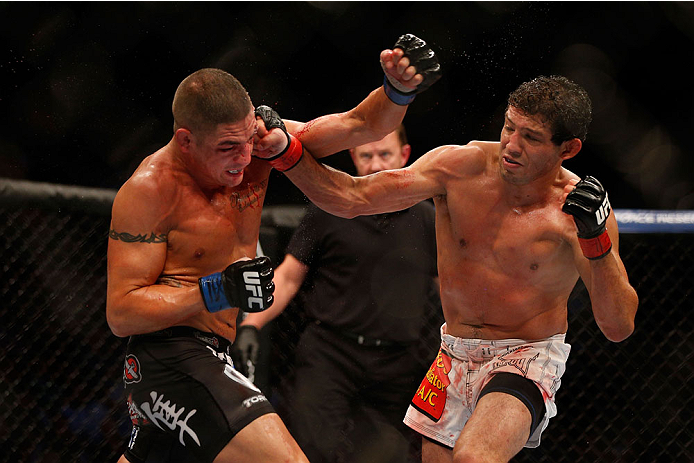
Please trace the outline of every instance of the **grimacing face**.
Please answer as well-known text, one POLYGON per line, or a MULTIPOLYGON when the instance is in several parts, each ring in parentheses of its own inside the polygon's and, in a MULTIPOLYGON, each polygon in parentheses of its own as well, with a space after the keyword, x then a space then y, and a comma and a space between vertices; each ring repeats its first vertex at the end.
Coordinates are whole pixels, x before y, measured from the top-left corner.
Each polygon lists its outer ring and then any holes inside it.
POLYGON ((552 135, 549 125, 542 122, 541 117, 531 116, 509 105, 505 116, 505 120, 500 139, 500 157, 499 162, 501 176, 511 183, 520 185, 529 183, 551 171, 563 160, 562 155, 564 144, 558 146, 552 142, 552 135))
POLYGON ((253 147, 253 138, 257 130, 257 121, 252 110, 245 119, 237 122, 225 124, 219 124, 213 132, 198 135, 192 133, 191 152, 195 157, 206 182, 212 185, 231 187, 237 186, 242 182, 245 168, 250 164, 253 147))
POLYGON ((364 176, 384 170, 401 168, 405 165, 409 157, 410 151, 410 145, 401 145, 399 138, 396 132, 392 132, 378 141, 359 146, 349 151, 359 176, 364 176))

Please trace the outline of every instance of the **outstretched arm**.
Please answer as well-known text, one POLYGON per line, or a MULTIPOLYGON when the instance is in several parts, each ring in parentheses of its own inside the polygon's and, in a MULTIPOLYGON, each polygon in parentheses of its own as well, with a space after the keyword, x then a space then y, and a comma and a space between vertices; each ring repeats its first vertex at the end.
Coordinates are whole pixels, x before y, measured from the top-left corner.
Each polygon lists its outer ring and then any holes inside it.
POLYGON ((317 159, 349 148, 381 139, 397 128, 404 118, 408 105, 416 94, 425 90, 441 77, 437 56, 424 41, 410 34, 406 34, 400 37, 392 49, 382 51, 380 56, 381 64, 385 74, 384 85, 374 90, 360 103, 354 108, 344 113, 326 115, 305 123, 288 120, 285 121, 288 132, 295 136, 317 159))
POLYGON ((312 202, 325 211, 341 217, 350 218, 360 215, 368 215, 402 210, 431 197, 445 193, 444 183, 438 164, 440 160, 447 152, 457 148, 445 146, 433 150, 421 157, 409 167, 383 171, 361 177, 355 177, 319 163, 306 151, 301 161, 285 174, 312 202))

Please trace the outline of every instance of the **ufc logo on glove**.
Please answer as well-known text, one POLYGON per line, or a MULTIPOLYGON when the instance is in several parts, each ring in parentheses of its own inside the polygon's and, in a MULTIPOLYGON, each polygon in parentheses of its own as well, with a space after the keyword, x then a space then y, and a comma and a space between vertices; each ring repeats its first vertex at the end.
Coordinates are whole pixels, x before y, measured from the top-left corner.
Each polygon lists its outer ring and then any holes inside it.
POLYGON ((274 300, 273 292, 275 288, 273 280, 274 274, 270 259, 265 256, 250 260, 240 260, 228 266, 224 271, 203 277, 198 280, 200 291, 206 308, 210 313, 235 307, 246 312, 260 312, 270 307, 274 300))
POLYGON ((243 279, 246 284, 244 288, 252 294, 248 298, 248 307, 252 309, 253 304, 257 304, 260 311, 264 310, 263 304, 262 293, 262 288, 260 285, 260 276, 259 272, 255 271, 247 271, 243 273, 243 279))
POLYGON ((596 214, 597 224, 601 224, 608 218, 611 208, 607 195, 604 200, 600 207, 597 209, 596 214))

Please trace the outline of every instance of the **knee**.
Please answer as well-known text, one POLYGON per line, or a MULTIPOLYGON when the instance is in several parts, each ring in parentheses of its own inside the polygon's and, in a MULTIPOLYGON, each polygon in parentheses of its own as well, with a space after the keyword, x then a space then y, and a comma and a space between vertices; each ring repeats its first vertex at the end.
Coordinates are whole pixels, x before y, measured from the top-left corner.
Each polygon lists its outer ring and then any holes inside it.
POLYGON ((488 455, 483 455, 481 452, 470 449, 456 449, 453 453, 453 463, 482 463, 496 461, 492 459, 490 459, 488 455))

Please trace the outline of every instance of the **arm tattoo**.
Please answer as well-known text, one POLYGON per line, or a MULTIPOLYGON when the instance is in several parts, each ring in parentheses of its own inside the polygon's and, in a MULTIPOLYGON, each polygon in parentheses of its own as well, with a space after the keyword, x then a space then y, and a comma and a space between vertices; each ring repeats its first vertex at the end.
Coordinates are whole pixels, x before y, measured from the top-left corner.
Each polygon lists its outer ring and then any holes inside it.
POLYGON ((180 281, 179 281, 172 277, 166 276, 162 276, 157 279, 157 284, 165 285, 173 287, 181 288, 183 286, 180 281))
POLYGON ((153 232, 151 232, 149 236, 140 234, 134 235, 124 232, 119 233, 113 229, 109 229, 109 238, 115 240, 119 240, 128 243, 142 242, 143 243, 163 243, 167 242, 167 234, 162 234, 158 235, 153 232))

